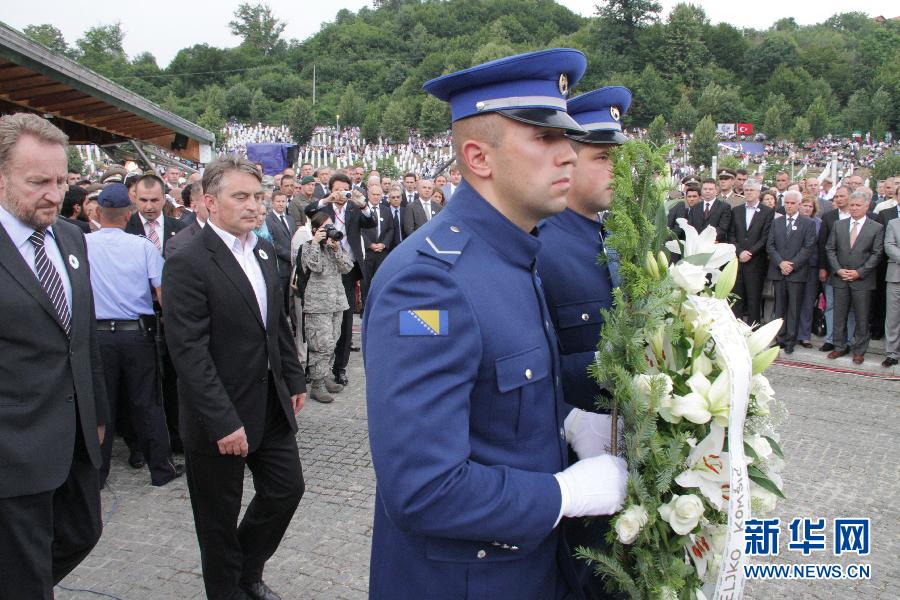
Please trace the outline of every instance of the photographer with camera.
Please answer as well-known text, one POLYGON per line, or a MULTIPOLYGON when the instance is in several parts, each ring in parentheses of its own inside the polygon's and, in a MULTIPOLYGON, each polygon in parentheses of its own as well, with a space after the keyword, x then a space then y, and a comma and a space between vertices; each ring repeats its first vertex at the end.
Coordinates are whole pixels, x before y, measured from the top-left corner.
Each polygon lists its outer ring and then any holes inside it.
POLYGON ((340 244, 345 238, 343 233, 337 230, 332 221, 324 211, 319 211, 311 219, 313 239, 302 245, 299 254, 299 279, 302 283, 304 323, 308 352, 307 365, 311 381, 310 398, 322 403, 329 403, 333 401, 332 393, 340 392, 344 386, 327 378, 329 364, 335 351, 336 341, 340 333, 344 313, 349 307, 341 277, 353 270, 353 261, 340 244))
POLYGON ((312 204, 306 209, 309 217, 321 211, 331 220, 336 230, 344 234, 341 244, 344 251, 351 259, 352 269, 341 277, 347 301, 347 306, 342 319, 340 336, 336 345, 333 372, 335 382, 347 386, 346 367, 349 361, 352 337, 353 313, 356 306, 356 284, 364 277, 361 265, 364 255, 362 248, 361 229, 376 227, 376 217, 366 201, 364 195, 357 190, 351 191, 351 181, 345 173, 340 172, 332 175, 329 181, 330 193, 316 204, 312 204))

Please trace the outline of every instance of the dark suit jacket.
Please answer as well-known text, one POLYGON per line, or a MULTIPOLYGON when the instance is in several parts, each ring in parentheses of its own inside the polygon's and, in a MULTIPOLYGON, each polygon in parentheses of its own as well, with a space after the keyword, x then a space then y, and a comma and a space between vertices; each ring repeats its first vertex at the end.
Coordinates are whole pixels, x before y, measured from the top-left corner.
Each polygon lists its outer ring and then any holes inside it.
POLYGON ((313 194, 313 199, 318 200, 327 196, 330 192, 326 189, 325 185, 318 182, 316 182, 315 188, 313 194))
MULTIPOLYGON (((361 229, 375 227, 375 222, 374 213, 368 217, 362 214, 361 210, 350 202, 346 203, 345 218, 345 229, 349 244, 353 253, 353 257, 355 261, 362 260, 361 229)), ((333 205, 329 203, 324 207, 318 210, 325 212, 333 221, 336 219, 333 205)))
POLYGON ((368 253, 369 244, 384 244, 384 253, 390 252, 394 237, 394 218, 391 212, 391 204, 380 203, 376 209, 378 214, 372 216, 377 217, 381 226, 381 235, 378 235, 378 224, 376 223, 374 227, 370 227, 362 230, 363 242, 366 246, 366 252, 368 253))
POLYGON ((217 455, 217 441, 244 426, 251 453, 259 446, 265 430, 269 377, 272 377, 279 404, 292 430, 296 432, 297 426, 290 397, 306 391, 304 373, 298 361, 279 289, 274 247, 266 240, 259 238, 255 253, 266 283, 268 323, 263 324, 252 286, 234 256, 211 227, 207 226, 186 245, 184 250, 173 254, 166 262, 163 274, 163 314, 168 326, 166 339, 178 376, 180 433, 186 450, 217 455))
POLYGON ((886 228, 889 222, 894 219, 898 218, 898 207, 895 206, 884 210, 878 213, 876 217, 879 223, 880 223, 886 228))
POLYGON ((784 280, 792 282, 807 282, 810 255, 816 251, 816 228, 815 223, 812 219, 798 213, 795 217, 794 226, 796 230, 792 230, 788 233, 786 223, 787 216, 772 222, 767 243, 767 252, 769 260, 769 267, 767 278, 775 281, 784 280), (783 277, 779 265, 784 260, 793 262, 794 269, 791 274, 783 277))
MULTIPOLYGON (((405 208, 405 207, 412 202, 407 198, 407 193, 405 187, 401 192, 401 207, 405 208)), ((413 201, 419 201, 419 196, 418 192, 413 192, 412 197, 413 201)))
POLYGON ((836 208, 821 216, 820 234, 818 240, 818 268, 827 270, 831 274, 831 268, 826 251, 826 246, 831 232, 838 220, 839 212, 836 208))
MULTIPOLYGON (((417 199, 416 201, 409 204, 404 208, 403 222, 402 226, 404 230, 404 237, 407 237, 425 224, 428 220, 426 217, 425 210, 421 202, 417 199)), ((442 210, 441 206, 435 202, 431 202, 431 216, 432 218, 442 210)))
MULTIPOLYGON (((189 226, 188 224, 168 216, 163 216, 164 222, 164 234, 161 239, 163 251, 165 257, 168 241, 171 239, 179 232, 189 226)), ((135 212, 131 217, 128 222, 125 229, 126 233, 145 236, 145 230, 139 213, 135 212)))
POLYGON ((193 237, 203 230, 196 218, 188 227, 179 231, 176 235, 169 238, 166 247, 166 257, 168 258, 176 252, 184 248, 190 241, 193 237))
POLYGON ((99 468, 102 463, 96 424, 107 422, 108 410, 105 382, 96 334, 95 314, 85 239, 78 227, 58 220, 52 228, 72 287, 71 340, 67 338, 48 296, 2 226, 0 230, 0 401, 0 498, 37 494, 57 488, 66 480, 73 458, 77 427, 81 428, 88 454, 94 466, 99 468))
POLYGON ((731 208, 726 204, 717 198, 710 206, 709 216, 705 219, 703 210, 704 202, 702 199, 689 209, 688 223, 694 227, 698 233, 702 232, 707 226, 711 226, 715 228, 717 232, 716 240, 720 242, 725 242, 728 237, 732 215, 731 208))
POLYGON ((296 229, 294 218, 286 213, 284 217, 288 224, 288 229, 286 230, 282 222, 271 210, 266 217, 266 223, 272 238, 278 260, 278 271, 280 276, 285 277, 289 277, 291 273, 291 239, 296 229))
POLYGON ((85 235, 86 235, 92 232, 89 223, 75 219, 60 216, 59 219, 71 224, 75 226, 85 235))
POLYGON ((768 264, 766 252, 766 247, 775 212, 774 210, 760 203, 757 207, 757 212, 752 218, 749 230, 746 225, 746 209, 744 203, 733 208, 728 241, 735 245, 738 257, 744 250, 748 251, 753 255, 750 261, 740 264, 741 268, 765 270, 768 264))
POLYGON ((826 246, 826 251, 833 274, 830 283, 835 287, 849 287, 856 290, 876 290, 877 282, 874 276, 877 267, 883 255, 884 227, 875 220, 867 216, 866 220, 858 233, 856 241, 851 249, 850 242, 850 231, 851 223, 850 219, 843 220, 831 230, 826 246), (860 279, 848 283, 836 275, 837 269, 850 269, 857 270, 860 279))

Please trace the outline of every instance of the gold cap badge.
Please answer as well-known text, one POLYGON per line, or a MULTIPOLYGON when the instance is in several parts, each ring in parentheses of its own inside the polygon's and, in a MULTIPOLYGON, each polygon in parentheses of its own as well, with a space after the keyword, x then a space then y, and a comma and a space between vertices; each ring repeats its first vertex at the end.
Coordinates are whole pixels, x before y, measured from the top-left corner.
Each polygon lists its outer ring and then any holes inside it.
POLYGON ((620 112, 617 106, 611 106, 610 109, 610 114, 613 120, 615 121, 619 121, 620 119, 620 112))
POLYGON ((559 77, 558 86, 559 90, 562 95, 566 95, 568 93, 569 85, 567 76, 565 73, 561 73, 559 77))

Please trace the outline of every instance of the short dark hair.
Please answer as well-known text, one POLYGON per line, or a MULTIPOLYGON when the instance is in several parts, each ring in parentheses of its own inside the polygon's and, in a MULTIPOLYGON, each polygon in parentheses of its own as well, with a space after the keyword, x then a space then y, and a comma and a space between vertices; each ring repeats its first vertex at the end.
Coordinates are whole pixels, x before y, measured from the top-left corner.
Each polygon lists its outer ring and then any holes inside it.
POLYGON ((289 174, 284 174, 281 176, 281 180, 280 180, 283 185, 286 180, 296 181, 295 180, 297 179, 295 177, 289 174))
POLYGON ((335 182, 340 181, 346 183, 350 188, 353 184, 348 175, 342 172, 339 172, 334 174, 330 177, 328 185, 329 189, 333 188, 335 182))
POLYGON ((141 185, 144 187, 151 187, 154 185, 159 185, 161 191, 165 194, 166 190, 166 186, 162 179, 158 175, 151 173, 145 173, 138 178, 133 185, 141 185))
POLYGON ((181 199, 184 206, 189 208, 191 205, 191 194, 192 186, 189 185, 184 187, 181 191, 181 199))
POLYGON ((310 223, 311 229, 315 230, 322 226, 325 221, 331 217, 328 214, 322 211, 319 211, 310 217, 310 223))
POLYGON ((748 171, 747 170, 743 168, 740 168, 736 170, 736 174, 741 175, 748 175, 748 171))
POLYGON ((695 183, 686 184, 684 192, 686 197, 688 192, 694 192, 699 195, 701 191, 700 185, 695 183))
POLYGON ((407 172, 409 173, 404 174, 403 178, 404 180, 409 177, 411 177, 415 180, 417 180, 417 178, 416 174, 412 172, 407 172))
POLYGON ((82 206, 87 196, 87 191, 80 187, 75 186, 69 188, 65 193, 61 209, 62 216, 67 217, 72 217, 74 212, 74 207, 77 205, 82 206))
POLYGON ((284 192, 280 190, 274 190, 272 194, 271 198, 274 202, 274 199, 280 196, 287 198, 287 194, 284 192))
POLYGON ((714 184, 712 185, 718 186, 718 184, 716 180, 712 178, 706 178, 701 181, 701 188, 703 184, 714 184))

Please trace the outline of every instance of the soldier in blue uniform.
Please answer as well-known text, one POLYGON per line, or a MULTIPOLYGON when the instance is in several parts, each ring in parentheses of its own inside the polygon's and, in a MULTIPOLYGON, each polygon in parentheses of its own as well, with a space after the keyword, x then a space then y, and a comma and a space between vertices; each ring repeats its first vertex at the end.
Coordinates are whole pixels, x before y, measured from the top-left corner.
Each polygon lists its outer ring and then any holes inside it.
MULTIPOLYGON (((609 436, 611 425, 608 415, 588 414, 596 411, 595 398, 601 394, 601 388, 588 372, 598 346, 603 321, 600 311, 613 305, 613 290, 617 283, 617 257, 604 247, 604 231, 600 215, 610 208, 613 194, 611 148, 626 141, 621 126, 621 117, 631 105, 631 92, 625 88, 613 85, 586 93, 568 101, 568 113, 587 133, 570 134, 578 158, 567 197, 567 208, 562 212, 547 218, 539 226, 539 238, 542 244, 538 259, 538 270, 544 284, 549 312, 560 343, 564 400, 575 408, 569 422, 575 427, 592 427, 609 436), (598 262, 598 256, 606 254, 606 262, 598 262)), ((607 523, 599 520, 586 524, 581 518, 563 521, 568 541, 574 546, 602 546, 607 523)), ((588 598, 606 598, 601 579, 593 574, 590 565, 579 563, 578 570, 588 598)))
POLYGON ((585 428, 569 436, 567 417, 572 408, 563 404, 557 342, 535 264, 541 244, 532 232, 541 219, 564 210, 575 155, 565 133, 581 129, 565 112, 567 89, 579 80, 586 67, 585 56, 576 50, 554 49, 500 59, 427 82, 424 90, 451 104, 454 149, 464 179, 448 206, 391 253, 374 279, 363 321, 369 429, 377 486, 370 580, 370 598, 390 600, 484 598, 547 599, 581 597, 571 553, 557 523, 564 517, 610 514, 621 506, 627 475, 624 461, 597 450, 601 443, 585 428), (584 459, 567 468, 567 440, 584 459))

